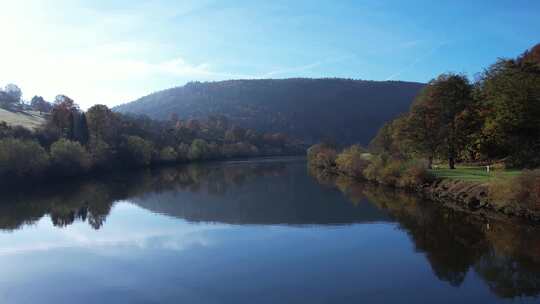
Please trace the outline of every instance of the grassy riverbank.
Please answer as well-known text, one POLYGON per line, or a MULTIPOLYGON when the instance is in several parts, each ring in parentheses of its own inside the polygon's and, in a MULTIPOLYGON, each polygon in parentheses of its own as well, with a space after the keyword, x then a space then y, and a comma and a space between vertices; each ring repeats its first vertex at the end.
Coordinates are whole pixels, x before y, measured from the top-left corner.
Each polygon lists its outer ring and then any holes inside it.
POLYGON ((488 172, 486 166, 457 166, 456 169, 450 169, 447 167, 440 167, 430 170, 428 170, 438 178, 443 179, 447 179, 467 181, 474 182, 488 182, 492 181, 496 179, 510 179, 519 176, 523 170, 513 169, 492 169, 488 172))
POLYGON ((455 169, 437 167, 428 170, 428 162, 421 160, 394 158, 385 154, 367 154, 360 146, 353 146, 339 151, 327 145, 316 145, 308 149, 308 160, 310 168, 325 174, 345 176, 360 181, 365 181, 391 187, 407 189, 430 199, 444 204, 449 203, 462 206, 474 210, 483 209, 540 221, 540 170, 509 170, 497 168, 490 168, 489 174, 486 167, 474 166, 459 166, 455 169))

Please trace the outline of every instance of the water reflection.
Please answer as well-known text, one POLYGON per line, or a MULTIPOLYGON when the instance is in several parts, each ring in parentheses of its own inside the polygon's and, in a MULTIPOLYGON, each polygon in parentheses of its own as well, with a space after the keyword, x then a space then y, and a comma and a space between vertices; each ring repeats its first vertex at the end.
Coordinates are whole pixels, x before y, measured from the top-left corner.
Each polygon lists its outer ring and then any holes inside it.
MULTIPOLYGON (((314 278, 339 270, 342 277, 341 286, 320 286, 308 280, 311 288, 322 290, 334 288, 334 293, 353 292, 356 287, 346 285, 364 276, 371 277, 376 289, 387 284, 383 278, 414 275, 418 265, 409 269, 401 269, 400 259, 415 261, 406 245, 384 237, 401 238, 386 230, 386 225, 396 226, 415 252, 438 281, 453 289, 466 287, 467 280, 482 282, 498 299, 513 299, 524 297, 534 301, 540 293, 540 236, 538 228, 516 222, 508 222, 468 215, 458 211, 442 208, 409 194, 309 171, 309 177, 303 160, 270 160, 264 161, 218 163, 149 170, 114 175, 99 179, 36 188, 31 191, 3 192, 0 198, 0 229, 15 233, 48 220, 58 229, 68 230, 76 225, 87 225, 120 244, 129 237, 134 237, 139 246, 156 250, 191 247, 202 248, 218 240, 222 243, 218 256, 234 260, 245 245, 234 245, 238 240, 216 230, 217 226, 234 224, 235 236, 243 236, 256 254, 249 263, 268 272, 266 278, 243 269, 242 275, 257 276, 269 285, 282 283, 281 273, 264 265, 273 261, 297 261, 280 270, 295 278, 293 286, 306 278, 309 271, 314 278), (118 219, 133 218, 151 220, 153 229, 163 229, 166 224, 165 234, 157 234, 142 241, 135 238, 145 235, 145 223, 140 224, 136 235, 130 235, 128 229, 134 228, 118 219), (321 253, 322 261, 314 259, 305 266, 302 261, 310 250, 321 253), (299 241, 304 233, 312 238, 317 237, 320 243, 302 245, 299 241), (280 236, 271 245, 259 240, 270 232, 280 236), (115 231, 107 230, 107 221, 116 211, 115 231), (136 216, 129 213, 129 209, 114 209, 127 204, 138 207, 136 216), (140 215, 142 213, 166 215, 167 220, 140 215), (212 230, 211 237, 201 232, 202 228, 212 230), (172 222, 182 222, 181 231, 172 222), (381 264, 376 267, 368 265, 374 261, 381 264), (275 249, 276 244, 281 244, 283 250, 275 249), (358 240, 366 243, 348 245, 358 240), (290 234, 290 226, 298 229, 290 234), (192 226, 192 222, 206 224, 192 226)), ((202 249, 188 259, 195 260, 182 278, 184 282, 200 284, 204 275, 198 272, 199 268, 224 277, 239 270, 202 249), (214 261, 225 272, 205 268, 207 259, 214 261)), ((154 266, 155 275, 163 275, 169 268, 168 261, 154 266)), ((152 251, 147 260, 155 261, 157 256, 171 258, 164 253, 152 251)), ((231 286, 227 287, 245 291, 246 285, 231 286)), ((290 290, 282 290, 293 298, 297 295, 290 290)), ((206 282, 215 282, 212 277, 205 278, 206 282)), ((112 272, 117 266, 108 265, 112 272)), ((136 255, 131 248, 128 255, 136 255)), ((396 290, 397 295, 407 291, 396 290)), ((261 288, 252 282, 254 289, 261 288)))
POLYGON ((55 226, 66 226, 77 220, 86 221, 95 229, 99 229, 103 224, 114 203, 125 200, 151 211, 192 221, 215 222, 238 224, 286 224, 295 225, 318 224, 341 224, 390 220, 389 216, 368 203, 358 207, 341 200, 339 191, 327 191, 313 187, 313 182, 291 172, 299 169, 278 161, 259 162, 219 163, 208 165, 197 165, 141 171, 136 174, 119 174, 98 181, 94 180, 51 187, 30 192, 5 194, 0 198, 0 229, 12 230, 34 222, 49 214, 55 226))
POLYGON ((332 184, 354 203, 364 196, 373 204, 388 213, 411 238, 417 251, 423 252, 434 273, 439 279, 457 287, 463 283, 468 272, 473 270, 487 283, 491 291, 500 297, 509 298, 528 296, 538 296, 540 292, 540 229, 528 223, 515 222, 510 220, 497 220, 468 214, 447 208, 442 208, 433 203, 420 199, 418 196, 401 191, 353 181, 345 177, 334 177, 310 168, 309 173, 319 182, 327 186, 332 184))

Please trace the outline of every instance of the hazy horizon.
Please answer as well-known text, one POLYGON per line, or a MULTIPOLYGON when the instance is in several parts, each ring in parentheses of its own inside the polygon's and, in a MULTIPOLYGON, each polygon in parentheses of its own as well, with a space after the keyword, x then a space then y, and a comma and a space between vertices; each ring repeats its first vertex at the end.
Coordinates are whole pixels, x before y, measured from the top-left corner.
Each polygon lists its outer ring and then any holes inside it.
POLYGON ((433 3, 426 1, 411 3, 398 3, 374 1, 356 2, 299 1, 292 4, 284 1, 268 3, 240 1, 187 1, 180 4, 175 1, 158 1, 147 4, 137 1, 50 1, 28 0, 2 3, 0 15, 0 35, 6 41, 0 50, 0 86, 13 82, 22 88, 26 100, 38 94, 51 101, 57 93, 69 95, 84 108, 97 103, 114 106, 156 91, 182 85, 190 81, 215 81, 232 79, 293 78, 301 77, 318 78, 334 77, 373 80, 396 80, 426 82, 440 73, 451 71, 473 76, 500 57, 515 57, 538 42, 540 3, 491 1, 433 3))

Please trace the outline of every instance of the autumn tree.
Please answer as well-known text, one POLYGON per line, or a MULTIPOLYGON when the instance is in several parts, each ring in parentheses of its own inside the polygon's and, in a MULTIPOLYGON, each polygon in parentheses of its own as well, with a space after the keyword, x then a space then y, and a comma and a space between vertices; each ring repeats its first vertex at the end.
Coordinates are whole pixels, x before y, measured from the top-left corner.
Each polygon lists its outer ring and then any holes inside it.
POLYGON ((4 92, 9 96, 10 96, 14 104, 15 103, 21 103, 22 91, 17 85, 13 84, 7 84, 4 89, 4 92))
POLYGON ((67 139, 72 140, 74 139, 74 114, 79 114, 79 108, 77 104, 70 98, 64 95, 58 95, 55 99, 54 105, 49 118, 48 124, 48 128, 52 128, 58 132, 60 136, 67 139))
POLYGON ((413 106, 407 119, 407 129, 403 132, 408 140, 408 148, 416 155, 428 158, 428 168, 432 168, 433 161, 437 154, 440 150, 443 143, 443 140, 441 136, 441 121, 439 118, 439 109, 435 103, 429 102, 427 100, 430 93, 428 87, 418 98, 413 106))
POLYGON ((243 140, 245 136, 245 130, 239 127, 235 126, 231 128, 225 133, 225 141, 230 142, 239 142, 243 140))
POLYGON ((163 148, 159 153, 159 159, 161 162, 165 162, 168 163, 177 161, 178 155, 174 148, 168 146, 168 147, 163 148))
POLYGON ((56 173, 65 176, 70 176, 80 174, 84 172, 90 168, 91 164, 90 156, 84 147, 80 143, 64 139, 60 139, 51 146, 51 159, 56 169, 56 173))
POLYGON ((138 166, 146 166, 150 164, 152 160, 153 147, 153 143, 138 136, 128 136, 124 144, 124 154, 129 162, 130 164, 138 166))
POLYGON ((325 168, 329 168, 334 166, 337 156, 337 152, 333 146, 326 144, 316 144, 307 149, 307 159, 309 164, 314 167, 325 168))
POLYGON ((380 128, 375 136, 371 141, 368 146, 370 151, 376 153, 382 153, 391 149, 393 144, 391 136, 391 122, 387 122, 380 128))
POLYGON ((106 105, 95 105, 87 110, 86 115, 90 138, 90 146, 91 150, 98 146, 101 143, 105 143, 109 146, 114 147, 119 126, 119 122, 116 114, 111 111, 106 105))
POLYGON ((3 91, 0 87, 0 107, 10 109, 20 104, 21 100, 22 92, 19 87, 13 84, 8 84, 3 91))
POLYGON ((527 52, 516 60, 500 60, 485 71, 479 84, 483 100, 485 119, 482 134, 485 138, 484 143, 484 150, 488 151, 490 157, 499 158, 509 157, 510 164, 514 166, 534 166, 540 164, 540 74, 539 45, 532 50, 527 52))
POLYGON ((411 129, 408 122, 409 114, 404 114, 385 124, 378 132, 374 139, 369 143, 369 149, 374 153, 382 154, 383 153, 399 159, 409 158, 413 156, 419 156, 417 154, 411 145, 409 133, 411 129))
POLYGON ((440 148, 447 156, 449 168, 454 169, 455 163, 464 134, 458 127, 457 121, 460 116, 472 102, 471 92, 472 88, 466 76, 457 74, 450 73, 448 74, 443 74, 429 83, 423 90, 413 105, 409 122, 410 129, 407 133, 411 136, 411 142, 416 150, 421 153, 427 154, 431 159, 440 148))
POLYGON ((469 106, 472 102, 472 87, 466 76, 451 73, 439 76, 435 82, 435 99, 440 105, 441 113, 442 135, 445 141, 449 167, 451 169, 455 169, 455 163, 458 152, 462 146, 463 139, 466 135, 465 130, 458 128, 458 121, 460 116, 469 106))
POLYGON ((188 155, 189 159, 194 160, 199 160, 204 159, 207 155, 209 151, 208 143, 205 140, 201 139, 196 139, 192 142, 188 155))
POLYGON ((366 155, 366 151, 358 145, 353 145, 340 153, 335 160, 337 168, 339 171, 353 177, 363 177, 363 170, 365 170, 369 164, 369 161, 366 155))
POLYGON ((49 113, 52 110, 53 106, 52 104, 46 101, 43 97, 39 96, 34 96, 31 100, 30 105, 33 110, 45 113, 49 113))
POLYGON ((35 177, 41 175, 49 165, 49 158, 46 151, 36 141, 30 140, 24 140, 12 138, 0 139, 0 178, 11 178, 15 177, 20 178, 35 177))

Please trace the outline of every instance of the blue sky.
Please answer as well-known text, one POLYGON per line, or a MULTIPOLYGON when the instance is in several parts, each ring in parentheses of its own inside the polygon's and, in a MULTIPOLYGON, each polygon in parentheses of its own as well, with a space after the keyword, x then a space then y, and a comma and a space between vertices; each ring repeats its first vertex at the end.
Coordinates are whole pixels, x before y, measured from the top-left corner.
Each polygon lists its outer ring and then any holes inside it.
POLYGON ((20 85, 27 100, 37 93, 51 100, 56 94, 63 93, 75 99, 84 108, 96 103, 116 105, 155 91, 183 84, 192 80, 206 81, 239 78, 337 77, 377 80, 393 79, 425 82, 441 73, 449 71, 466 73, 472 77, 500 57, 513 57, 540 41, 540 1, 383 1, 379 0, 355 1, 212 1, 208 0, 186 1, 148 1, 0 0, 0 35, 4 40, 0 48, 0 86, 12 81, 20 85))

